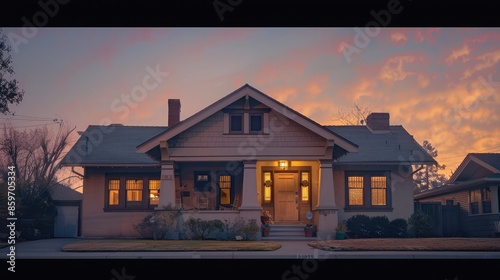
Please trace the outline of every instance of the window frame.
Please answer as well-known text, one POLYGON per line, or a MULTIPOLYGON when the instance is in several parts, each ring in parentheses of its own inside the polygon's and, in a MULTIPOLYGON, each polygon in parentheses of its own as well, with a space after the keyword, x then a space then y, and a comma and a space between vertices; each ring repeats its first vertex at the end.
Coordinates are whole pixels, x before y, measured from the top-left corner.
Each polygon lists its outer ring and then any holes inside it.
POLYGON ((235 188, 234 183, 235 185, 235 176, 227 172, 216 172, 216 176, 217 194, 217 207, 223 206, 224 207, 228 207, 234 203, 235 188), (222 189, 228 189, 229 191, 229 203, 223 204, 221 202, 222 189), (229 177, 229 181, 223 181, 225 182, 229 182, 229 188, 221 188, 221 184, 220 177, 223 176, 227 176, 229 177))
POLYGON ((105 174, 104 201, 104 205, 103 209, 105 212, 112 211, 149 211, 154 209, 159 204, 151 204, 150 199, 149 180, 160 180, 160 184, 161 186, 160 174, 105 174), (141 192, 141 201, 127 201, 127 193, 126 182, 129 180, 142 180, 143 184, 141 192), (109 205, 110 194, 109 183, 112 180, 117 180, 120 182, 118 192, 118 205, 109 205))
POLYGON ((244 131, 244 114, 242 113, 233 113, 229 114, 229 133, 234 134, 242 134, 244 131), (241 129, 239 130, 234 130, 233 127, 233 117, 239 117, 240 119, 239 126, 240 124, 241 129))
POLYGON ((345 206, 344 210, 348 212, 351 211, 393 211, 392 203, 391 178, 391 171, 345 171, 345 206), (372 177, 386 177, 385 197, 386 205, 374 205, 372 198, 372 177), (349 194, 349 177, 362 177, 362 185, 363 183, 362 192, 362 205, 350 205, 349 194))
POLYGON ((249 116, 249 133, 254 134, 263 132, 264 126, 264 117, 262 113, 250 113, 249 116), (259 117, 260 119, 260 126, 259 130, 253 130, 252 127, 252 117, 259 117))

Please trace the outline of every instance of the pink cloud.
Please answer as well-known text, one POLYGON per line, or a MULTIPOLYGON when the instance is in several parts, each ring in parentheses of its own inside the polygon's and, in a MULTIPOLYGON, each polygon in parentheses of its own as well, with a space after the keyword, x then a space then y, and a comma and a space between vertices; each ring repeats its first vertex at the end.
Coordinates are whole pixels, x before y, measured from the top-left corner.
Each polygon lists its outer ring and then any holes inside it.
POLYGON ((398 31, 397 32, 393 32, 391 35, 391 41, 396 45, 405 45, 408 41, 407 35, 402 32, 398 31))
POLYGON ((409 55, 394 56, 387 59, 384 64, 381 68, 379 74, 380 79, 384 81, 389 83, 406 79, 410 75, 416 74, 416 72, 407 70, 405 67, 406 64, 410 64, 416 61, 423 61, 423 57, 409 54, 409 55))
POLYGON ((313 78, 308 84, 306 87, 307 92, 311 95, 317 95, 323 92, 327 85, 329 79, 329 75, 327 73, 323 73, 318 76, 313 78))
POLYGON ((498 50, 491 51, 478 56, 476 58, 477 63, 473 66, 465 70, 463 74, 462 79, 466 79, 472 76, 473 74, 482 70, 490 68, 497 64, 500 60, 500 49, 496 49, 498 50))
POLYGON ((463 45, 461 48, 453 50, 450 55, 446 58, 446 62, 449 64, 451 64, 456 61, 460 59, 463 62, 465 62, 469 60, 469 59, 468 55, 472 52, 471 51, 468 46, 469 45, 463 45))

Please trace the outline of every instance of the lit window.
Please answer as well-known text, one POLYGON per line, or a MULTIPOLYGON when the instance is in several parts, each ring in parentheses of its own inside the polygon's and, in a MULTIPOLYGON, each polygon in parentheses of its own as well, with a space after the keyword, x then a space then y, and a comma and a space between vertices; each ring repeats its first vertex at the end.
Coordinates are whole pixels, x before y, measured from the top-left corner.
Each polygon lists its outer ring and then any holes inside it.
POLYGON ((271 200, 272 187, 271 172, 264 172, 264 201, 266 202, 270 202, 271 200))
POLYGON ((363 177, 361 176, 349 176, 348 179, 348 189, 349 205, 363 205, 363 177))
POLYGON ((302 172, 301 175, 301 197, 303 202, 309 201, 309 173, 307 172, 302 172))
POLYGON ((159 180, 149 180, 149 191, 150 205, 158 205, 159 203, 159 193, 161 181, 159 180))
POLYGON ((127 200, 128 202, 141 201, 143 201, 142 200, 143 180, 127 180, 126 182, 127 200))
POLYGON ((371 179, 371 195, 372 205, 386 205, 386 191, 387 185, 385 176, 372 176, 371 179))
POLYGON ((109 191, 109 205, 118 205, 119 203, 119 194, 120 184, 120 180, 109 180, 109 187, 108 185, 109 191))
POLYGON ((223 205, 227 205, 231 204, 231 176, 229 175, 220 175, 219 178, 220 198, 220 204, 223 205))

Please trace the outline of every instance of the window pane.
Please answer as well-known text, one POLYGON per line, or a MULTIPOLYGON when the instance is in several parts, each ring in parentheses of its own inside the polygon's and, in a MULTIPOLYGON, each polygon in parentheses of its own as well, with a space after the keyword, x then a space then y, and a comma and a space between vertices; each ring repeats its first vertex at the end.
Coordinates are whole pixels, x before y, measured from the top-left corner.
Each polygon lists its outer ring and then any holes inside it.
POLYGON ((271 172, 264 172, 264 199, 266 202, 270 202, 271 200, 272 181, 271 178, 271 172))
POLYGON ((118 205, 119 203, 119 194, 120 184, 120 180, 109 180, 108 184, 109 192, 109 202, 108 200, 109 205, 118 205))
POLYGON ((374 176, 372 177, 371 178, 371 195, 372 205, 386 205, 386 177, 384 176, 374 176))
POLYGON ((159 203, 159 193, 161 180, 149 180, 149 189, 150 205, 158 205, 159 203))
POLYGON ((226 205, 231 203, 231 176, 229 175, 220 175, 219 178, 220 198, 220 204, 222 205, 226 205))
POLYGON ((220 204, 225 205, 230 204, 230 189, 221 189, 220 192, 220 204))
POLYGON ((242 116, 240 115, 232 115, 230 118, 230 130, 234 132, 240 132, 244 129, 241 128, 243 127, 242 120, 242 116))
POLYGON ((142 201, 143 180, 126 180, 127 200, 128 201, 142 201))
POLYGON ((363 177, 361 176, 349 176, 348 179, 348 187, 349 205, 363 205, 363 177))
POLYGON ((478 202, 474 202, 470 203, 470 214, 478 214, 479 212, 478 202))
POLYGON ((251 115, 250 118, 250 130, 254 132, 263 130, 262 129, 262 116, 260 115, 251 115))

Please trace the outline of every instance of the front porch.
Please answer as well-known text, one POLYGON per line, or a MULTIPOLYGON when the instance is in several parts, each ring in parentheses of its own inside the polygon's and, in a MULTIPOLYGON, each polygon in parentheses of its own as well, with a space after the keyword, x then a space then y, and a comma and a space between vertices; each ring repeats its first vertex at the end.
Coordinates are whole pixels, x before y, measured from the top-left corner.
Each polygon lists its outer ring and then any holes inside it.
MULTIPOLYGON (((296 232, 307 224, 314 223, 318 228, 318 236, 326 237, 334 233, 338 220, 333 183, 332 163, 328 160, 258 160, 254 161, 226 162, 163 162, 161 174, 161 188, 158 210, 164 209, 168 205, 174 205, 182 210, 186 215, 198 217, 205 219, 232 219, 240 217, 250 219, 255 219, 260 224, 260 217, 263 211, 267 211, 272 215, 275 227, 279 229, 290 227, 296 232), (313 213, 312 219, 306 215, 309 211, 313 213)), ((285 238, 281 234, 278 238, 285 238)))

